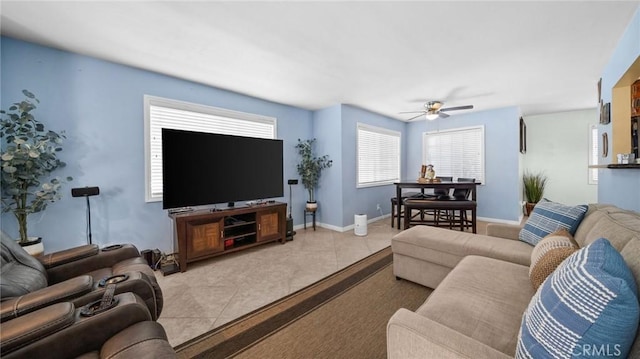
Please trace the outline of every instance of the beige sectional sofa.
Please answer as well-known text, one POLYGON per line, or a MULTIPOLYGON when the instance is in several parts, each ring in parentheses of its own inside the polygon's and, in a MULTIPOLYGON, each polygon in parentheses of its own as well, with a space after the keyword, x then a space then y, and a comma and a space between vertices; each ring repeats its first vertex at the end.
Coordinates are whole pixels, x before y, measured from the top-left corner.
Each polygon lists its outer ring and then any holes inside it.
MULTIPOLYGON (((529 277, 529 266, 533 246, 518 240, 519 226, 496 224, 488 224, 487 235, 473 234, 426 226, 416 226, 397 234, 392 240, 394 274, 399 278, 409 280, 435 289, 424 304, 414 312, 404 309, 397 310, 388 323, 387 330, 388 358, 514 358, 522 317, 535 292, 529 277)), ((574 236, 579 246, 583 247, 601 237, 607 238, 620 253, 631 270, 637 283, 640 278, 640 214, 605 205, 591 205, 574 236)), ((637 335, 629 358, 640 358, 640 340, 637 335)))

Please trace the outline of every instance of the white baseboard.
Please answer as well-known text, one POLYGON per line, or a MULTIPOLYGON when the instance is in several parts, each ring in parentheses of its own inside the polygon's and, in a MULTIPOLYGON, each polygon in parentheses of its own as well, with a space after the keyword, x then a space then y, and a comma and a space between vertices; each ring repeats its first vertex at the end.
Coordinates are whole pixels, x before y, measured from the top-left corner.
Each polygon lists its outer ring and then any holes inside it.
MULTIPOLYGON (((522 213, 517 221, 513 220, 498 219, 485 217, 477 217, 477 220, 487 222, 499 223, 503 224, 518 225, 521 223, 524 216, 523 217, 522 213)), ((344 227, 341 227, 333 225, 320 222, 316 222, 316 227, 319 227, 339 232, 346 232, 354 229, 355 225, 354 223, 344 227)), ((367 220, 367 223, 375 222, 390 217, 390 213, 367 220)), ((304 223, 299 225, 295 225, 293 229, 296 230, 304 229, 304 223)), ((312 222, 307 222, 306 225, 307 229, 313 229, 313 225, 312 222)))
POLYGON ((520 224, 522 219, 522 215, 521 215, 518 221, 510 220, 499 219, 483 217, 477 217, 477 220, 487 222, 499 223, 504 224, 518 225, 520 224))
MULTIPOLYGON (((355 225, 354 223, 344 227, 341 227, 333 225, 320 222, 316 222, 316 226, 335 231, 340 232, 346 232, 354 229, 355 225)), ((390 214, 383 215, 373 218, 367 220, 367 223, 370 223, 378 221, 382 219, 389 218, 390 214)), ((300 229, 304 229, 304 225, 295 225, 294 230, 300 229)), ((306 222, 307 229, 313 228, 312 222, 306 222)))

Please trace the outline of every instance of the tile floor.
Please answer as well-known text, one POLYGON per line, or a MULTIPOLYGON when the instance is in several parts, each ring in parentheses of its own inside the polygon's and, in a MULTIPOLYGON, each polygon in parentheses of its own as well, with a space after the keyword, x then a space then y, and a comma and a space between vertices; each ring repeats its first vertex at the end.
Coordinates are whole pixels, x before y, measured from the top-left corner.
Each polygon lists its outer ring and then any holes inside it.
POLYGON ((166 330, 170 343, 175 346, 311 284, 369 255, 390 245, 391 237, 400 231, 391 227, 389 217, 368 224, 368 236, 355 236, 351 230, 341 233, 318 227, 315 232, 310 228, 297 230, 294 240, 284 244, 272 243, 227 255, 189 264, 188 271, 164 277, 159 271, 155 273, 163 292, 164 307, 159 321, 166 330))

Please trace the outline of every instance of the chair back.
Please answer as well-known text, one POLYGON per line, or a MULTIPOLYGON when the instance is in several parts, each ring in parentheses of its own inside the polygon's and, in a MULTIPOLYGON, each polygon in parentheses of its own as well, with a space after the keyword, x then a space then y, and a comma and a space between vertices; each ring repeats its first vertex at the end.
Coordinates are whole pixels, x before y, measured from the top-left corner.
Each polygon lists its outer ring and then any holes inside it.
MULTIPOLYGON (((437 196, 448 196, 450 191, 450 188, 437 188, 432 192, 437 196)), ((454 177, 450 176, 437 176, 436 179, 438 179, 442 181, 452 181, 454 177)))
POLYGON ((0 272, 0 300, 19 296, 47 287, 48 283, 46 270, 40 261, 30 255, 13 239, 3 232, 0 236, 0 272))
MULTIPOLYGON (((461 199, 465 200, 469 199, 469 197, 471 193, 471 189, 467 189, 457 188, 453 190, 453 197, 456 199, 461 199)), ((458 177, 457 182, 475 182, 475 178, 459 178, 458 177)))

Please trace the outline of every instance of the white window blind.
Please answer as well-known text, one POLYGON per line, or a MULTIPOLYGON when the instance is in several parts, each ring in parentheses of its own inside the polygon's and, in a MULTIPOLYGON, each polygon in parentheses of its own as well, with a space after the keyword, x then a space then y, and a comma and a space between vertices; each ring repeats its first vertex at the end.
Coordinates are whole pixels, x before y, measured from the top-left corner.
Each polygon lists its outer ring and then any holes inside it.
POLYGON ((163 184, 162 177, 162 141, 161 132, 163 128, 252 137, 273 139, 276 135, 276 119, 269 117, 239 112, 218 108, 149 96, 145 96, 145 141, 146 201, 158 201, 162 199, 163 184))
POLYGON ((358 164, 357 187, 365 187, 390 184, 399 180, 400 176, 400 132, 358 123, 357 126, 357 142, 358 164))
MULTIPOLYGON (((598 137, 598 130, 597 125, 589 125, 589 165, 597 165, 598 163, 599 150, 598 137)), ((598 168, 590 168, 589 171, 588 184, 598 184, 598 168)))
POLYGON ((425 133, 423 138, 424 164, 432 164, 437 176, 452 176, 454 180, 461 177, 466 178, 473 178, 477 181, 485 182, 484 145, 484 126, 461 128, 456 129, 425 133))

